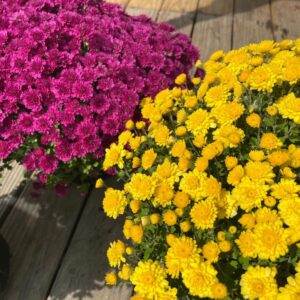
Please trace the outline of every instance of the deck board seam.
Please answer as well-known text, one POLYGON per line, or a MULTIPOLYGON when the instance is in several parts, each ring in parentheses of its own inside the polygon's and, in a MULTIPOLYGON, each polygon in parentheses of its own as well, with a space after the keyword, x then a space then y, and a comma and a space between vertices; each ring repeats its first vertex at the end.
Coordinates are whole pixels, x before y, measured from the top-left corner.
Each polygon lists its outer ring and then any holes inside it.
POLYGON ((190 37, 192 39, 194 32, 195 25, 197 20, 197 17, 199 12, 200 4, 200 0, 197 1, 196 12, 195 10, 194 15, 193 22, 191 30, 190 37))
POLYGON ((270 16, 271 27, 272 35, 274 41, 276 40, 274 26, 273 19, 273 15, 272 4, 273 0, 269 0, 269 4, 270 16))
POLYGON ((49 282, 49 286, 47 290, 45 300, 46 300, 50 297, 51 291, 55 283, 57 276, 62 265, 65 257, 68 251, 70 245, 74 236, 79 223, 81 219, 83 213, 87 205, 88 200, 93 190, 93 187, 91 186, 80 208, 77 216, 76 216, 74 224, 69 236, 67 239, 66 244, 58 261, 57 265, 50 281, 49 282))

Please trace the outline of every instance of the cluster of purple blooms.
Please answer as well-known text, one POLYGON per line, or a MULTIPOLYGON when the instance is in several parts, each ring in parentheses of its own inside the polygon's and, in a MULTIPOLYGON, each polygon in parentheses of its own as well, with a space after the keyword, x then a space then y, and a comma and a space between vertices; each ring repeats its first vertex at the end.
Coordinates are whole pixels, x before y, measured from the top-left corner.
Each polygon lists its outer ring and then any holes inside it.
POLYGON ((127 120, 132 117, 141 97, 152 96, 160 90, 171 85, 175 77, 182 72, 187 72, 198 57, 198 50, 192 46, 189 38, 182 34, 174 32, 174 28, 166 24, 157 24, 145 16, 135 17, 128 16, 119 6, 105 3, 100 0, 0 0, 0 160, 15 160, 14 153, 22 151, 22 160, 27 169, 40 171, 39 179, 43 182, 47 182, 49 174, 54 174, 62 165, 75 159, 82 159, 90 155, 95 162, 104 155, 105 148, 112 142, 127 120))

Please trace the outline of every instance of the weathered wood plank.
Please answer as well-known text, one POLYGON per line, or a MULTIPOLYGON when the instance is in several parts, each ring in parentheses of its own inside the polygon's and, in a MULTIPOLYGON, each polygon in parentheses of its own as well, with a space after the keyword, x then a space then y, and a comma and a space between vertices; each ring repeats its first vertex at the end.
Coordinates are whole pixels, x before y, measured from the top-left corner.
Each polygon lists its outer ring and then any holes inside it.
POLYGON ((182 1, 174 0, 165 0, 159 14, 157 21, 160 22, 166 22, 176 27, 177 30, 190 36, 191 36, 192 31, 197 11, 198 4, 198 0, 180 0, 182 1))
POLYGON ((285 39, 295 39, 300 37, 300 22, 299 18, 300 14, 300 0, 272 0, 271 6, 272 12, 273 30, 274 28, 275 39, 278 41, 285 39))
POLYGON ((220 0, 216 1, 212 0, 200 0, 199 3, 198 12, 193 32, 193 43, 200 48, 201 59, 205 61, 213 52, 219 49, 223 49, 225 51, 231 50, 232 29, 233 7, 233 0, 220 0))
POLYGON ((115 3, 120 5, 124 8, 125 8, 130 0, 107 0, 108 3, 115 3))
MULTIPOLYGON (((104 191, 94 190, 87 202, 86 206, 76 230, 50 293, 48 300, 70 299, 90 299, 89 296, 94 299, 121 300, 129 299, 132 290, 128 287, 119 287, 109 288, 104 286, 103 279, 105 275, 109 270, 106 255, 106 251, 111 241, 118 239, 122 239, 121 235, 122 227, 122 219, 113 220, 107 217, 99 208, 102 202, 104 191)), ((115 179, 111 178, 106 181, 107 185, 116 187, 115 179)))
POLYGON ((22 182, 24 178, 25 171, 23 167, 15 162, 12 165, 12 170, 5 170, 0 180, 0 225, 5 217, 7 212, 15 203, 17 199, 18 194, 20 193, 23 186, 22 182))
POLYGON ((23 299, 38 300, 45 299, 48 289, 64 251, 85 199, 79 195, 79 191, 72 189, 66 197, 59 197, 50 191, 44 191, 39 198, 35 199, 31 198, 32 186, 29 182, 1 228, 1 232, 8 243, 10 247, 12 256, 10 277, 7 288, 4 293, 0 295, 0 299, 25 300, 23 299))
POLYGON ((262 40, 274 38, 271 24, 272 24, 270 5, 269 0, 253 0, 249 1, 239 0, 235 0, 235 8, 233 32, 233 48, 238 48, 245 45, 258 42, 262 40))
POLYGON ((142 15, 146 15, 154 20, 156 20, 164 0, 131 0, 128 5, 126 9, 127 13, 134 16, 142 15))

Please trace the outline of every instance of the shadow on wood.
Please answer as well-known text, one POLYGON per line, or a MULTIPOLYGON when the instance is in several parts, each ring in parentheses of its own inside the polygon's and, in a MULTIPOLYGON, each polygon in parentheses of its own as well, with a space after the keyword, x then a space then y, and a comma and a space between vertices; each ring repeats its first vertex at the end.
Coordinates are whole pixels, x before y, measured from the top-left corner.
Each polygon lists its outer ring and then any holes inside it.
MULTIPOLYGON (((206 21, 209 19, 217 18, 223 15, 228 14, 232 14, 232 9, 229 1, 217 0, 199 0, 198 11, 192 11, 178 17, 167 20, 164 21, 174 26, 178 31, 182 27, 189 25, 194 23, 206 21), (195 21, 195 13, 199 14, 195 21)), ((239 5, 234 8, 236 8, 234 12, 236 14, 242 13, 249 10, 253 10, 258 7, 265 5, 269 5, 269 0, 252 0, 250 1, 246 0, 242 1, 248 5, 239 5)))
MULTIPOLYGON (((88 200, 86 206, 65 256, 52 288, 49 294, 49 299, 55 300, 70 299, 88 299, 127 300, 131 295, 131 289, 127 287, 116 287, 110 288, 104 285, 104 276, 110 269, 107 262, 106 253, 108 246, 113 240, 122 239, 122 225, 124 220, 121 218, 115 220, 108 218, 100 208, 104 194, 104 190, 94 190, 88 200)), ((113 177, 106 179, 106 184, 115 188, 120 188, 121 186, 113 177)))
MULTIPOLYGON (((49 190, 42 190, 39 198, 31 196, 34 191, 31 182, 27 182, 26 186, 8 215, 1 228, 1 232, 11 248, 11 272, 6 289, 0 295, 0 299, 11 299, 18 300, 28 299, 32 300, 51 299, 88 299, 92 296, 96 299, 130 299, 131 289, 124 287, 109 288, 104 286, 103 279, 109 268, 106 257, 106 251, 111 241, 121 237, 122 220, 115 221, 106 217, 100 209, 104 191, 95 190, 85 197, 81 196, 77 190, 72 188, 66 196, 59 197, 49 190)), ((108 185, 116 186, 114 178, 108 178, 108 185)), ((2 194, 3 199, 11 196, 2 194)))

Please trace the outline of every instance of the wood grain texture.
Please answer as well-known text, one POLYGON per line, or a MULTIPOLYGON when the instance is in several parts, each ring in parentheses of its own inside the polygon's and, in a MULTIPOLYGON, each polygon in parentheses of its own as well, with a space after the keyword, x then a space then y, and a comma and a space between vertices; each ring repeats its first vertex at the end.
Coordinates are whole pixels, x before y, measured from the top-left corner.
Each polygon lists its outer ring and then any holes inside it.
POLYGON ((55 273, 71 233, 82 207, 84 198, 79 195, 78 191, 73 189, 64 197, 58 197, 53 192, 47 191, 42 192, 39 198, 31 198, 32 189, 30 182, 24 190, 2 227, 1 232, 8 243, 11 251, 11 269, 9 282, 4 294, 0 295, 0 299, 21 300, 27 299, 34 300, 38 300, 45 299, 50 284, 55 273))
POLYGON ((159 14, 157 21, 160 22, 165 22, 170 24, 174 26, 177 30, 190 36, 191 36, 193 25, 197 11, 198 4, 198 0, 182 0, 180 1, 176 0, 165 0, 159 14))
MULTIPOLYGON (((124 300, 129 299, 132 290, 128 287, 115 287, 111 288, 104 286, 103 281, 105 275, 109 270, 106 256, 106 252, 110 242, 117 239, 122 239, 122 224, 123 220, 118 219, 114 220, 107 217, 103 212, 99 210, 102 202, 104 191, 94 190, 87 202, 86 206, 71 242, 49 296, 48 300, 70 299, 91 299, 124 300)), ((105 183, 109 186, 118 187, 114 178, 111 178, 105 183)))
POLYGON ((126 9, 127 13, 130 15, 134 16, 145 15, 151 18, 151 19, 156 20, 164 0, 131 0, 128 5, 126 9))
POLYGON ((18 195, 21 191, 24 186, 22 183, 24 178, 25 171, 23 167, 15 162, 13 162, 11 170, 5 170, 0 180, 0 225, 4 218, 8 210, 15 204, 18 195))
POLYGON ((271 11, 270 7, 269 0, 253 0, 249 1, 239 0, 235 0, 235 8, 233 32, 233 49, 252 43, 260 42, 262 40, 269 39, 273 39, 273 32, 271 24, 271 11))
POLYGON ((274 33, 276 41, 280 41, 284 39, 295 39, 300 38, 300 0, 272 0, 271 4, 272 18, 272 22, 274 23, 269 25, 273 27, 274 33))
POLYGON ((124 8, 125 8, 130 0, 107 0, 108 3, 115 3, 120 5, 124 8))
POLYGON ((231 50, 232 29, 233 7, 233 0, 220 0, 216 1, 210 0, 200 0, 196 22, 194 26, 193 35, 192 39, 194 44, 200 48, 201 59, 205 61, 213 52, 219 49, 223 49, 225 51, 231 50))

